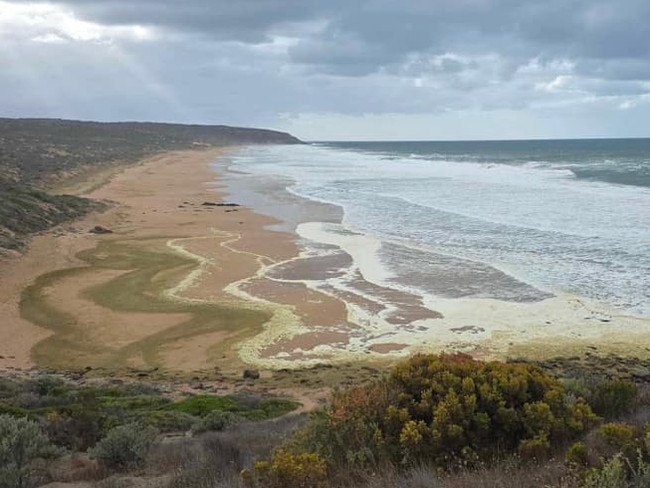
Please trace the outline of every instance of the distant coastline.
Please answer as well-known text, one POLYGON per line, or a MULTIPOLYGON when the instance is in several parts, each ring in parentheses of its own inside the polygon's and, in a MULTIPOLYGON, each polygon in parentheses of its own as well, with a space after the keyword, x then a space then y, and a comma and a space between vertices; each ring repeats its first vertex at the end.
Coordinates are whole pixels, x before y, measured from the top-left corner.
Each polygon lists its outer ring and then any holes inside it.
POLYGON ((98 209, 102 204, 71 196, 62 197, 61 193, 86 193, 124 165, 133 164, 146 157, 166 151, 243 144, 301 144, 298 139, 286 133, 263 129, 233 127, 220 125, 212 126, 131 122, 107 123, 54 119, 20 119, 0 118, 0 255, 23 250, 31 235, 98 209))

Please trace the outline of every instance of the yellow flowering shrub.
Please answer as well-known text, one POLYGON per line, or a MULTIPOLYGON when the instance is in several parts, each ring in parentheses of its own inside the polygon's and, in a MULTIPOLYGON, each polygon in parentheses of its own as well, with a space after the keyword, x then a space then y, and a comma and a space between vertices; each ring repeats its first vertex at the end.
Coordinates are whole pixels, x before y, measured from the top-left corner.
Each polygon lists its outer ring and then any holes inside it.
POLYGON ((244 480, 249 485, 267 488, 284 488, 288 487, 301 488, 322 488, 326 486, 327 474, 326 462, 319 455, 312 453, 293 454, 285 450, 277 450, 274 454, 271 461, 261 461, 256 463, 253 472, 247 471, 241 474, 244 480))
POLYGON ((532 365, 524 364, 477 361, 466 355, 429 355, 419 354, 397 365, 389 377, 371 384, 335 392, 329 408, 315 415, 294 446, 299 453, 301 449, 320 454, 330 465, 376 466, 386 462, 401 466, 423 462, 432 463, 443 469, 490 459, 499 454, 518 451, 523 457, 540 458, 556 443, 571 439, 589 428, 597 418, 582 400, 569 402, 560 383, 532 365))

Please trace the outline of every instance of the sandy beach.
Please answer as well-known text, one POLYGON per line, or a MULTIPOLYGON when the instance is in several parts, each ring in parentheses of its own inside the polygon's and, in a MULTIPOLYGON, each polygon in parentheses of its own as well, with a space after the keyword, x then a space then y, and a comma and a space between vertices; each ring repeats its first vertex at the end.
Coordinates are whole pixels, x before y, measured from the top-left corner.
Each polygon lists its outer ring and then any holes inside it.
MULTIPOLYGON (((3 319, 0 335, 0 368, 25 368, 35 365, 61 367, 157 367, 180 371, 195 371, 221 364, 229 368, 238 366, 239 341, 268 330, 275 339, 289 323, 299 328, 303 322, 327 329, 329 334, 339 325, 346 326, 345 305, 340 301, 314 292, 304 287, 266 287, 260 271, 269 265, 296 257, 298 253, 293 235, 263 229, 276 221, 238 206, 218 206, 222 197, 209 164, 226 150, 173 152, 144 161, 112 177, 108 183, 85 196, 113 202, 111 209, 101 214, 94 214, 34 238, 25 256, 3 261, 1 271, 0 313, 3 319), (98 225, 112 232, 97 235, 88 231, 98 225), (136 285, 125 297, 120 293, 136 285), (244 290, 248 288, 255 291, 255 297, 244 290)), ((260 340, 246 347, 243 354, 263 354, 260 340)), ((301 346, 315 339, 306 337, 301 346)))
POLYGON ((363 278, 373 273, 364 264, 369 242, 358 243, 352 235, 324 244, 319 224, 307 222, 309 215, 303 214, 298 236, 289 228, 269 231, 269 226, 282 229, 280 221, 229 200, 223 179, 209 164, 228 155, 229 148, 166 153, 126 168, 86 196, 113 202, 110 209, 34 237, 26 254, 0 263, 0 368, 28 368, 35 365, 62 368, 158 368, 171 371, 188 372, 217 368, 233 371, 248 365, 266 368, 299 367, 326 361, 389 360, 417 351, 462 351, 486 358, 515 356, 542 357, 579 353, 589 347, 608 353, 649 356, 650 323, 646 320, 620 315, 616 316, 574 297, 557 297, 532 303, 513 303, 494 300, 438 300, 431 304, 414 295, 381 287, 363 278), (354 263, 361 272, 345 293, 314 284, 321 278, 346 270, 354 263), (308 238, 317 240, 333 252, 319 257, 308 254, 300 242, 308 238), (88 232, 97 225, 112 231, 101 234, 88 232))

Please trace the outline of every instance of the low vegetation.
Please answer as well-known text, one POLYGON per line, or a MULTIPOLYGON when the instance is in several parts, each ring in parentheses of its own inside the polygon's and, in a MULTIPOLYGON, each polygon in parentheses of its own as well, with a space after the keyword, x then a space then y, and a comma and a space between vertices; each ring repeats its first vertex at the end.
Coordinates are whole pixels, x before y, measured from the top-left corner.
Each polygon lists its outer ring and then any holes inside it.
POLYGON ((157 434, 156 430, 150 427, 144 427, 142 424, 136 423, 118 426, 108 432, 106 436, 100 439, 94 447, 90 449, 89 453, 92 458, 96 459, 105 467, 109 470, 116 471, 127 471, 131 469, 143 467, 147 456, 153 445, 157 434))
POLYGON ((36 461, 54 457, 58 454, 57 450, 50 442, 36 422, 22 418, 15 418, 9 415, 0 415, 0 486, 22 488, 30 486, 39 481, 42 468, 36 461))
POLYGON ((54 226, 82 216, 89 212, 106 208, 104 203, 70 195, 53 195, 33 187, 0 176, 0 256, 3 250, 22 251, 27 238, 30 234, 48 229, 54 226))
POLYGON ((464 355, 417 355, 395 367, 389 376, 379 381, 334 392, 329 405, 317 413, 267 460, 258 463, 244 474, 243 484, 259 487, 294 486, 324 487, 329 486, 482 487, 486 486, 623 487, 649 486, 647 476, 650 469, 650 403, 635 384, 624 381, 591 377, 559 380, 551 377, 536 366, 524 363, 481 362, 464 355), (586 398, 594 399, 599 415, 587 404, 586 398), (553 459, 567 459, 560 465, 553 459))
POLYGON ((58 377, 46 375, 25 381, 13 379, 0 379, 0 413, 10 414, 16 417, 42 420, 49 438, 57 444, 72 450, 86 450, 94 445, 112 429, 121 425, 136 423, 145 427, 151 427, 162 433, 170 432, 189 431, 192 427, 201 425, 204 432, 211 421, 216 424, 214 416, 224 414, 224 422, 231 424, 235 422, 225 420, 230 415, 239 417, 244 421, 260 421, 279 417, 296 409, 298 404, 290 400, 243 393, 219 396, 215 395, 188 395, 184 398, 174 399, 145 383, 119 384, 114 385, 101 383, 80 385, 68 382, 58 377))
POLYGON ((170 397, 154 387, 145 383, 122 384, 121 379, 114 384, 67 381, 58 376, 44 375, 32 379, 0 378, 0 486, 10 488, 35 486, 51 478, 69 480, 71 467, 62 470, 44 460, 64 456, 68 464, 81 463, 77 476, 84 480, 143 468, 154 452, 159 452, 163 436, 193 432, 197 435, 226 430, 235 425, 269 421, 293 411, 299 404, 286 399, 265 397, 249 393, 222 396, 210 395, 188 395, 183 398, 170 397), (81 462, 78 453, 86 453, 81 462))
POLYGON ((99 487, 134 486, 130 480, 137 478, 138 486, 156 488, 276 488, 292 486, 304 488, 507 488, 536 487, 559 488, 638 488, 650 486, 650 396, 646 385, 610 378, 586 377, 554 378, 535 365, 522 363, 481 362, 464 355, 417 355, 395 366, 388 375, 332 392, 328 405, 308 415, 284 415, 297 405, 287 400, 240 393, 222 396, 204 394, 173 398, 144 383, 74 384, 49 375, 21 381, 5 379, 0 382, 0 420, 14 429, 29 429, 38 446, 27 454, 19 470, 4 457, 14 479, 18 470, 24 474, 21 487, 30 487, 47 480, 93 482, 99 487), (585 399, 597 399, 597 414, 585 399))

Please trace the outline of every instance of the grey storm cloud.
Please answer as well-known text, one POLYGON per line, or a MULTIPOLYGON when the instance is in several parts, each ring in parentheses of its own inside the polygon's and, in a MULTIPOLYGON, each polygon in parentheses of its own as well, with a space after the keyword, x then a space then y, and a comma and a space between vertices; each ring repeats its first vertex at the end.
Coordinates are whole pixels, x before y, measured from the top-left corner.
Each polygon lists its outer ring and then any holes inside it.
MULTIPOLYGON (((57 89, 66 96, 47 103, 55 114, 65 105, 68 115, 85 111, 91 117, 119 118, 121 112, 131 118, 171 118, 184 121, 278 124, 289 114, 340 114, 346 116, 393 114, 446 114, 460 110, 490 111, 561 110, 594 114, 650 106, 650 0, 355 0, 47 0, 45 4, 57 6, 72 13, 76 19, 113 29, 143 26, 156 34, 144 40, 126 36, 86 46, 64 32, 49 33, 46 27, 14 33, 13 49, 0 50, 0 87, 7 95, 0 102, 20 114, 21 106, 37 107, 48 89, 57 89), (29 42, 33 40, 71 42, 58 45, 29 42), (21 86, 33 86, 33 95, 18 92, 21 86)), ((33 0, 0 0, 0 4, 32 6, 33 0)))
MULTIPOLYGON (((522 57, 539 56, 588 58, 647 59, 650 55, 650 3, 646 0, 626 0, 619 2, 608 0, 440 0, 362 0, 355 2, 336 0, 185 0, 55 0, 50 2, 70 7, 82 18, 103 24, 116 25, 140 24, 181 32, 199 34, 207 38, 253 43, 265 42, 273 34, 280 34, 294 24, 323 21, 327 27, 301 40, 289 52, 293 61, 324 66, 330 72, 333 66, 360 63, 368 67, 359 73, 398 61, 409 53, 422 51, 440 53, 448 51, 476 52, 499 51, 522 57)), ((343 67, 344 72, 356 72, 343 67)))
POLYGON ((186 33, 195 33, 219 40, 230 40, 255 43, 264 41, 271 30, 288 23, 307 20, 313 17, 315 2, 296 0, 183 0, 54 0, 47 3, 64 5, 73 9, 75 13, 84 19, 108 25, 122 25, 135 24, 158 27, 186 33))

